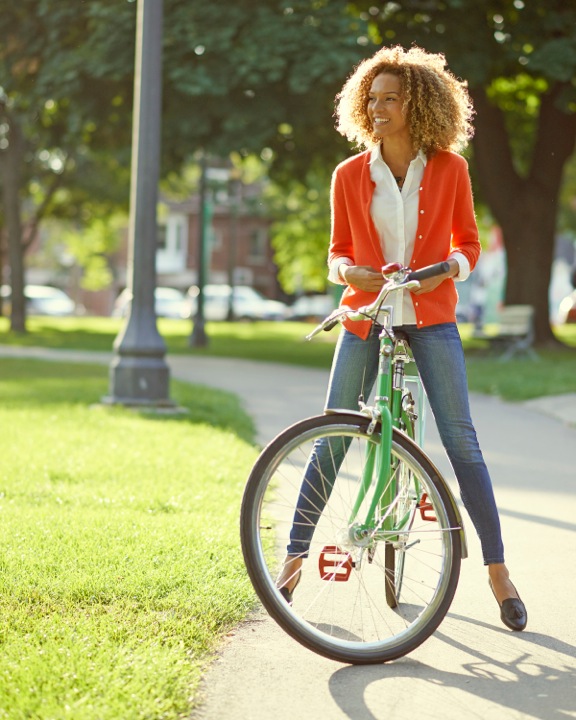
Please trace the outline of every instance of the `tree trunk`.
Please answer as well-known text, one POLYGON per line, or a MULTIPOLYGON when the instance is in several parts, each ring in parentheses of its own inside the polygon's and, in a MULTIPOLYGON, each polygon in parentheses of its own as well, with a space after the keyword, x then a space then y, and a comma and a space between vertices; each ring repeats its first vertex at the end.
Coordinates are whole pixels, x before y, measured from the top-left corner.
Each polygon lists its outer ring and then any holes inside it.
POLYGON ((576 115, 562 112, 555 104, 564 86, 557 84, 542 99, 531 167, 527 177, 521 177, 514 168, 509 140, 502 112, 490 102, 481 87, 470 91, 476 108, 476 134, 473 142, 475 163, 481 192, 502 230, 507 259, 506 304, 532 304, 535 308, 535 339, 538 346, 556 342, 549 320, 549 289, 554 251, 558 201, 564 165, 573 151, 576 138, 576 115))
POLYGON ((20 129, 13 117, 7 118, 9 123, 8 146, 0 152, 0 169, 2 180, 2 191, 5 222, 8 244, 8 255, 10 270, 11 302, 11 329, 16 332, 26 333, 26 313, 24 293, 24 250, 22 240, 22 231, 20 197, 20 188, 24 158, 24 139, 20 129))

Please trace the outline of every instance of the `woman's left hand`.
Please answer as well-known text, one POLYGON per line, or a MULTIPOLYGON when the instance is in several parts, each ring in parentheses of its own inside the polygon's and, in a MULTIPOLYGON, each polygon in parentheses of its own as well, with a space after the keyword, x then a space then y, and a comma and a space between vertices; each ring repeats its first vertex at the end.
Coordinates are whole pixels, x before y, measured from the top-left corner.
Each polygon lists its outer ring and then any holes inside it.
POLYGON ((451 258, 447 261, 451 267, 448 272, 442 275, 426 279, 420 281, 420 287, 413 290, 411 292, 417 295, 430 292, 436 289, 446 279, 457 276, 459 272, 459 266, 457 260, 451 258))

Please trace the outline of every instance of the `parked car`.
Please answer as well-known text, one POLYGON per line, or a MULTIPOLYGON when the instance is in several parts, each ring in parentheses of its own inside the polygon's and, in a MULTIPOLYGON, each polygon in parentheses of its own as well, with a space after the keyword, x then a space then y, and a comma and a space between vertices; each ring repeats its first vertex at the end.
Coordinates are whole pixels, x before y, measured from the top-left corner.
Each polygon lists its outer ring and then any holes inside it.
MULTIPOLYGON (((183 292, 174 288, 161 286, 155 288, 155 312, 157 317, 173 318, 178 319, 185 317, 185 296, 183 292)), ((132 292, 127 288, 120 293, 116 300, 112 314, 114 316, 123 317, 128 314, 130 305, 132 298, 132 292)))
POLYGON ((319 322, 329 315, 337 305, 334 295, 329 294, 319 295, 302 296, 297 299, 289 309, 289 320, 302 321, 319 322))
POLYGON ((567 324, 576 323, 576 290, 575 290, 562 300, 559 307, 559 324, 567 324))
MULTIPOLYGON (((62 290, 56 287, 41 285, 26 285, 24 291, 26 303, 26 311, 28 315, 59 316, 70 316, 76 314, 77 309, 73 300, 62 290)), ((4 285, 0 289, 5 314, 10 314, 11 298, 11 290, 10 286, 4 285)))
MULTIPOLYGON (((239 285, 233 287, 233 308, 235 318, 241 320, 282 320, 288 317, 288 306, 284 303, 266 298, 253 288, 245 285, 239 285)), ((225 284, 208 284, 204 286, 203 299, 204 318, 209 321, 222 321, 228 318, 231 290, 230 286, 225 284)), ((187 292, 185 316, 193 319, 197 311, 197 299, 199 292, 198 286, 192 286, 187 292)))

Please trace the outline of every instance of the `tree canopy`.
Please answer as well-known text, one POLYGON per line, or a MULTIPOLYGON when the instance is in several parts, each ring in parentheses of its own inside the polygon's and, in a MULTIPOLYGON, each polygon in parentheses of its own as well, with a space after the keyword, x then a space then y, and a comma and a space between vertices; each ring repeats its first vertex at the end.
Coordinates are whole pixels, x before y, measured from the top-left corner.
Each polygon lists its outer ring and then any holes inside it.
MULTIPOLYGON (((0 13, 0 176, 13 298, 12 328, 25 330, 23 291, 24 265, 22 256, 42 217, 57 216, 88 222, 127 203, 129 187, 131 112, 134 61, 135 3, 109 0, 54 5, 47 0, 23 0, 0 13)), ((345 64, 354 61, 356 44, 342 2, 266 2, 208 3, 169 0, 165 3, 162 173, 173 172, 200 147, 223 156, 235 149, 246 155, 278 142, 289 146, 292 128, 299 128, 300 118, 321 108, 329 116, 329 101, 345 64), (340 38, 331 49, 329 43, 333 37, 340 38)))
POLYGON ((130 77, 134 54, 133 5, 104 2, 54 4, 44 0, 24 0, 12 4, 0 14, 0 129, 0 175, 12 290, 12 329, 25 330, 25 312, 23 295, 24 273, 23 253, 33 238, 42 218, 51 215, 90 221, 86 210, 90 205, 96 215, 121 203, 127 204, 132 81, 130 77), (107 31, 107 27, 125 25, 130 30, 123 35, 107 31))
MULTIPOLYGON (((334 97, 357 62, 383 44, 417 45, 445 54, 452 71, 467 79, 476 109, 476 129, 471 158, 476 197, 486 203, 503 230, 508 259, 507 302, 529 302, 536 306, 538 339, 551 340, 547 295, 563 169, 573 152, 576 133, 576 8, 562 0, 412 0, 383 3, 337 0, 213 0, 209 3, 184 0, 165 0, 162 174, 176 171, 200 148, 217 155, 263 153, 272 158, 270 173, 296 209, 276 234, 279 257, 295 258, 287 249, 292 233, 297 233, 299 247, 312 258, 320 252, 321 214, 327 211, 325 186, 335 164, 354 151, 334 130, 334 97), (304 227, 308 222, 316 228, 306 245, 304 227)), ((16 249, 26 245, 24 226, 32 229, 40 216, 78 217, 84 223, 127 203, 134 57, 135 2, 111 0, 55 4, 45 0, 21 0, 0 14, 0 162, 4 223, 9 240, 12 284, 22 284, 23 266, 16 249)), ((316 278, 313 259, 303 271, 316 278)))

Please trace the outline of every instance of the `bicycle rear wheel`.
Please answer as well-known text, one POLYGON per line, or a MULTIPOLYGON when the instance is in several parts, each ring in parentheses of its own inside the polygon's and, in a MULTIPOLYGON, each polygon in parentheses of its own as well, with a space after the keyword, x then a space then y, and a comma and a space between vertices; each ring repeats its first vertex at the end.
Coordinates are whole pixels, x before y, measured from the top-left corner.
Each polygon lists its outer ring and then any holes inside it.
MULTIPOLYGON (((330 659, 357 664, 384 662, 410 653, 433 633, 449 609, 457 584, 461 558, 460 524, 448 491, 428 457, 406 436, 395 429, 392 444, 393 476, 399 479, 396 500, 386 514, 394 513, 395 532, 383 532, 384 519, 375 517, 372 532, 360 531, 351 517, 367 455, 380 441, 379 428, 369 435, 370 418, 344 413, 313 417, 291 426, 268 445, 259 457, 248 479, 241 510, 241 536, 245 562, 252 582, 266 610, 283 629, 304 646, 330 659), (287 604, 277 589, 275 581, 281 569, 289 536, 292 530, 309 538, 309 547, 292 605, 287 604), (395 567, 401 566, 401 592, 395 579, 392 591, 396 607, 387 607, 386 545, 394 549, 395 567), (294 525, 295 507, 303 489, 316 513, 298 514, 294 525)), ((356 517, 363 523, 377 478, 369 477, 370 487, 356 517)))

